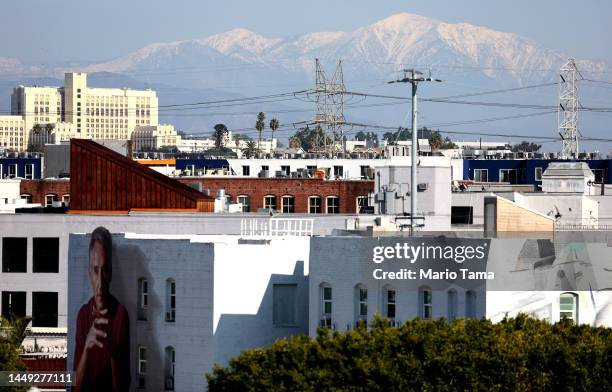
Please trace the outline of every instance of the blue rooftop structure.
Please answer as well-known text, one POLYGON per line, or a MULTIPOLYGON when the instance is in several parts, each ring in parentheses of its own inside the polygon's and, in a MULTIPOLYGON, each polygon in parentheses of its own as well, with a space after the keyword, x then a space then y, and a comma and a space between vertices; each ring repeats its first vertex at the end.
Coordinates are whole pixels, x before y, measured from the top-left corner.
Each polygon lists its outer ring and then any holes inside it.
POLYGON ((463 179, 484 182, 507 182, 511 184, 531 184, 536 187, 541 185, 541 176, 551 162, 586 162, 595 175, 596 182, 612 183, 612 159, 576 160, 544 159, 475 159, 475 160, 463 160, 463 179))
POLYGON ((40 157, 35 158, 31 157, 0 157, 0 178, 13 178, 36 179, 42 179, 42 158, 40 157))

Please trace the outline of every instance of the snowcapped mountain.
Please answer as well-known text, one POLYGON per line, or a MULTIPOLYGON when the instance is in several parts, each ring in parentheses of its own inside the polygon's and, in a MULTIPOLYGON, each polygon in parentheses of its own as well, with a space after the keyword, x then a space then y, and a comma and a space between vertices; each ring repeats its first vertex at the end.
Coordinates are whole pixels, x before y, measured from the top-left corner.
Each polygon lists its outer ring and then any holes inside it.
MULTIPOLYGON (((319 32, 283 38, 267 38, 245 29, 240 28, 200 39, 165 43, 155 43, 125 56, 103 63, 90 65, 84 69, 89 72, 105 71, 119 73, 129 73, 148 72, 152 75, 173 72, 182 76, 190 85, 211 82, 221 83, 236 79, 238 73, 248 78, 248 70, 258 68, 257 74, 266 69, 270 75, 278 75, 279 71, 299 81, 312 78, 314 57, 331 63, 341 58, 352 74, 359 78, 388 75, 407 64, 443 70, 472 68, 479 69, 484 77, 492 79, 509 78, 519 85, 540 80, 550 80, 568 56, 539 46, 532 40, 510 33, 506 33, 464 23, 451 24, 413 14, 401 13, 351 32, 319 32), (219 71, 211 78, 202 75, 197 70, 219 71), (191 69, 197 78, 184 77, 191 69), (224 73, 229 74, 229 78, 224 77, 224 73)), ((608 65, 601 62, 581 60, 578 66, 586 72, 596 74, 605 70, 608 65)))

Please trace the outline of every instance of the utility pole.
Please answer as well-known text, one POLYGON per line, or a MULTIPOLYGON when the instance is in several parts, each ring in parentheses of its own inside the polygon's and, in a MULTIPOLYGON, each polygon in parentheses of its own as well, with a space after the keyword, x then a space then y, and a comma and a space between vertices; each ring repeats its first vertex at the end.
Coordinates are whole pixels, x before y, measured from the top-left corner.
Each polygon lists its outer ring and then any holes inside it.
POLYGON ((435 79, 430 76, 426 78, 423 75, 420 71, 413 69, 404 69, 404 78, 387 83, 410 83, 412 87, 412 133, 411 156, 411 231, 414 231, 415 223, 415 218, 417 214, 417 187, 418 143, 417 108, 417 90, 419 82, 443 82, 439 79, 435 79))

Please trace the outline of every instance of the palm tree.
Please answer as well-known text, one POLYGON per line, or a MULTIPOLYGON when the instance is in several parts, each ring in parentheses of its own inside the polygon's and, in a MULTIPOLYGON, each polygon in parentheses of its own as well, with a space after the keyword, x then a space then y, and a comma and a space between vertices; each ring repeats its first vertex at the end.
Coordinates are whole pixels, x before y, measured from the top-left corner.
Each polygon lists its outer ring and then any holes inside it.
POLYGON ((258 116, 257 114, 257 119, 255 127, 259 134, 259 140, 258 145, 257 147, 260 152, 261 150, 261 139, 262 133, 265 127, 265 115, 263 112, 259 112, 258 116))
POLYGON ((229 131, 228 131, 227 127, 223 124, 216 124, 214 127, 213 137, 215 142, 215 145, 216 149, 219 149, 225 146, 225 139, 229 131))
POLYGON ((272 140, 274 140, 274 135, 275 131, 279 128, 280 124, 278 120, 275 118, 274 118, 270 120, 269 127, 271 130, 272 140))
POLYGON ((429 138, 429 143, 431 147, 432 153, 432 155, 444 144, 444 140, 441 135, 440 132, 437 131, 432 133, 432 134, 429 138))
POLYGON ((254 156, 258 151, 257 145, 256 144, 253 140, 249 140, 246 144, 246 147, 241 150, 243 154, 246 158, 250 158, 254 156))

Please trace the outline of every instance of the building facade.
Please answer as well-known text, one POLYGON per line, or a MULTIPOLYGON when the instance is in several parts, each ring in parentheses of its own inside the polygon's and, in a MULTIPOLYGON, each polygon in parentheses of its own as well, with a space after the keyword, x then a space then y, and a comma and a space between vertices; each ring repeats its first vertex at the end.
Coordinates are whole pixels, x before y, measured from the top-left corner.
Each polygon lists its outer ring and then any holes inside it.
POLYGON ((6 128, 8 123, 8 132, 0 130, 0 145, 20 151, 25 151, 30 144, 56 143, 72 138, 115 139, 130 139, 136 126, 158 126, 158 101, 156 93, 151 90, 139 90, 108 88, 92 88, 87 86, 87 75, 83 73, 65 73, 64 86, 60 87, 19 86, 14 88, 11 98, 11 116, 2 116, 0 120, 1 128, 6 128), (45 133, 33 132, 37 126, 43 129, 45 133), (55 129, 53 136, 51 129, 55 129), (46 128, 49 123, 52 127, 46 128))

